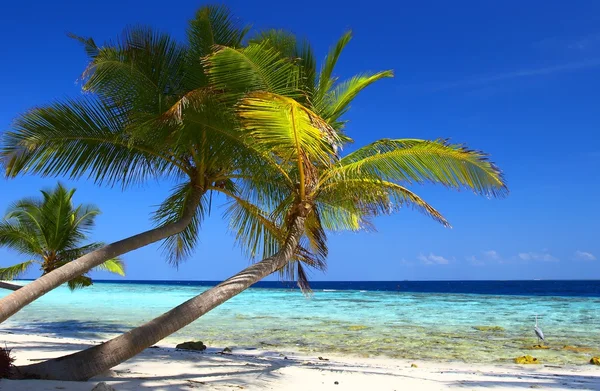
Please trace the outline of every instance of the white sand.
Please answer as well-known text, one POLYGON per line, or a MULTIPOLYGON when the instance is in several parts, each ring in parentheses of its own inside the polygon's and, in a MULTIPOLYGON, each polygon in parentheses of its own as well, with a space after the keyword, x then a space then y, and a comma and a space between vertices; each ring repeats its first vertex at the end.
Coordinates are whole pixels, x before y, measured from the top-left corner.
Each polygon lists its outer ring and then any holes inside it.
MULTIPOLYGON (((521 390, 528 389, 559 390, 600 390, 600 368, 592 366, 557 366, 477 365, 458 363, 439 363, 415 361, 417 368, 411 368, 412 362, 392 359, 374 358, 348 358, 323 354, 329 361, 320 360, 316 357, 291 354, 285 359, 280 353, 254 350, 234 351, 232 355, 222 355, 215 349, 210 349, 203 353, 174 350, 172 346, 160 345, 160 348, 148 349, 137 357, 114 368, 108 373, 86 382, 69 382, 34 380, 0 380, 0 391, 49 390, 88 391, 101 381, 105 381, 118 391, 147 389, 171 391, 200 390, 335 390, 366 390, 370 391, 399 390, 443 390, 452 389, 475 390, 521 390)), ((17 359, 16 364, 21 365, 73 352, 98 341, 87 341, 63 338, 56 338, 0 332, 0 343, 12 348, 17 359)))

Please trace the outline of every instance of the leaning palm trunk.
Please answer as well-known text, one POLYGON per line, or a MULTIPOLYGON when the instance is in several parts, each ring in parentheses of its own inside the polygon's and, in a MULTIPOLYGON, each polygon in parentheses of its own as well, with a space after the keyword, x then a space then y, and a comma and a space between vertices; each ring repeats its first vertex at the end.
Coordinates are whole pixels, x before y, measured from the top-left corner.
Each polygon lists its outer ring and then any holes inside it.
POLYGON ((293 221, 287 239, 282 247, 276 254, 257 263, 247 268, 214 287, 191 299, 145 324, 106 342, 83 351, 66 356, 18 368, 20 376, 48 379, 75 381, 87 380, 135 356, 145 349, 193 322, 211 310, 245 290, 255 283, 285 266, 293 258, 297 246, 304 231, 305 216, 296 216, 293 221))
POLYGON ((98 266, 108 260, 166 238, 181 232, 188 226, 194 216, 203 193, 201 190, 192 194, 181 218, 177 221, 130 237, 107 245, 97 250, 91 252, 48 273, 26 285, 0 300, 0 324, 27 305, 48 292, 98 266))
POLYGON ((5 289, 11 290, 15 291, 23 287, 23 286, 15 284, 8 283, 6 282, 0 281, 0 288, 5 289))

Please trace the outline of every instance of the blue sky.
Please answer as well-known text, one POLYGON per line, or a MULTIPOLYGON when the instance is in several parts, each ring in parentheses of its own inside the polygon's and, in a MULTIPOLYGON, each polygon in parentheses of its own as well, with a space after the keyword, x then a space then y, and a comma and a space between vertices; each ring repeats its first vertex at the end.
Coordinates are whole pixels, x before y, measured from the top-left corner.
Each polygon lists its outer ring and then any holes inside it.
MULTIPOLYGON (((331 233, 328 274, 311 273, 314 280, 374 280, 584 278, 600 278, 600 208, 596 201, 600 185, 600 109, 600 2, 530 1, 483 2, 479 1, 431 1, 411 2, 375 1, 353 5, 349 2, 306 0, 300 5, 277 1, 230 1, 226 3, 240 18, 258 28, 285 28, 311 40, 320 59, 343 32, 351 28, 355 37, 342 56, 336 73, 343 78, 362 71, 393 69, 397 77, 376 84, 357 99, 348 115, 348 131, 359 146, 379 138, 447 138, 487 151, 506 173, 511 192, 509 198, 490 201, 467 192, 458 193, 429 186, 414 189, 449 218, 454 227, 450 231, 412 210, 377 220, 378 233, 331 233)), ((87 1, 19 1, 6 4, 0 18, 0 36, 3 59, 0 63, 1 93, 0 130, 10 129, 11 119, 28 108, 80 93, 77 80, 87 61, 81 47, 65 36, 66 31, 94 37, 98 43, 115 37, 128 24, 149 24, 182 38, 186 23, 201 2, 182 0, 166 6, 164 2, 131 0, 87 1)), ((165 263, 156 244, 126 255, 129 279, 224 279, 249 264, 235 245, 222 218, 223 208, 216 208, 203 227, 197 253, 177 270, 165 263)), ((167 184, 151 183, 122 192, 119 188, 100 188, 84 180, 63 182, 78 189, 75 202, 95 203, 103 210, 92 238, 108 242, 151 228, 149 214, 168 192, 167 184)), ((0 210, 19 197, 36 195, 39 189, 56 184, 56 178, 23 177, 13 180, 0 179, 0 210)), ((0 248, 0 266, 24 259, 0 248)))

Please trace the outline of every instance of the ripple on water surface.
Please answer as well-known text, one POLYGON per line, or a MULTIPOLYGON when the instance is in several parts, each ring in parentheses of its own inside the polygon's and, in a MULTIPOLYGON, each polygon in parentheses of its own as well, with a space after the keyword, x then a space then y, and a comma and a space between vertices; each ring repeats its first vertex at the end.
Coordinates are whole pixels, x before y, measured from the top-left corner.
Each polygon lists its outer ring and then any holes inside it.
MULTIPOLYGON (((517 296, 332 290, 315 292, 309 299, 295 290, 273 289, 250 289, 231 300, 169 338, 168 342, 199 339, 212 346, 236 346, 293 349, 323 353, 328 351, 356 355, 383 355, 397 358, 443 360, 458 360, 468 362, 510 362, 517 356, 532 354, 545 363, 562 363, 585 364, 592 355, 600 356, 600 333, 596 329, 600 321, 600 308, 597 297, 517 296), (539 322, 547 337, 548 349, 531 349, 538 342, 533 333, 534 314, 540 314, 539 322)), ((65 288, 59 288, 38 300, 2 325, 2 329, 16 331, 87 338, 105 338, 147 321, 206 289, 200 286, 183 286, 97 283, 93 286, 74 293, 65 288)))

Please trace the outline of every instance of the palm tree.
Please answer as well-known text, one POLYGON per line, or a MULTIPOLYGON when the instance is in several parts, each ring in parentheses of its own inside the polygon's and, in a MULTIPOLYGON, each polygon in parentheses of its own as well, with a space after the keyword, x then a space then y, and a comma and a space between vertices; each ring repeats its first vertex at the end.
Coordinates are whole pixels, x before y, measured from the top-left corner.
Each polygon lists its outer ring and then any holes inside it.
MULTIPOLYGON (((239 26, 225 7, 209 6, 200 9, 189 23, 185 45, 175 42, 169 35, 156 32, 150 28, 138 27, 127 30, 116 43, 99 46, 91 39, 72 36, 82 43, 91 60, 83 75, 85 95, 78 99, 71 99, 31 110, 17 119, 12 130, 4 133, 0 150, 0 162, 4 163, 8 178, 27 173, 63 176, 73 178, 88 177, 98 184, 119 184, 124 188, 151 178, 175 182, 172 192, 154 214, 156 228, 101 247, 43 276, 0 300, 0 323, 25 306, 54 288, 119 255, 161 240, 169 261, 176 264, 189 255, 195 245, 200 224, 209 209, 212 192, 237 192, 233 181, 250 167, 259 176, 262 167, 273 163, 268 156, 252 150, 237 133, 232 108, 219 99, 222 94, 209 85, 202 58, 210 54, 219 45, 235 48, 240 46, 248 28, 239 26)), ((280 79, 281 74, 290 75, 293 64, 278 60, 276 52, 256 51, 247 55, 248 61, 262 61, 261 66, 274 65, 278 72, 271 72, 254 81, 258 87, 268 83, 274 91, 282 92, 289 81, 280 79)))
MULTIPOLYGON (((261 72, 246 65, 246 54, 253 46, 242 49, 222 48, 207 59, 207 71, 214 87, 225 91, 225 98, 237 101, 237 113, 241 132, 248 136, 259 151, 272 154, 283 170, 270 168, 270 181, 249 179, 246 187, 228 195, 233 201, 229 210, 233 230, 250 255, 267 257, 223 282, 145 324, 102 344, 74 354, 20 368, 23 373, 47 378, 69 380, 85 380, 134 356, 146 348, 175 332, 272 273, 280 271, 298 279, 300 287, 307 290, 306 275, 302 265, 324 268, 327 251, 326 231, 347 229, 356 231, 369 228, 372 217, 393 212, 404 206, 414 206, 444 225, 449 225, 441 214, 405 186, 414 183, 436 183, 457 189, 465 187, 485 196, 503 196, 507 191, 501 173, 495 165, 488 161, 485 154, 445 142, 408 139, 377 141, 341 158, 336 154, 340 147, 351 139, 342 133, 343 122, 339 119, 358 92, 379 78, 389 76, 389 72, 356 77, 338 84, 331 75, 338 58, 350 37, 347 33, 328 55, 318 79, 310 50, 305 44, 298 50, 305 50, 305 57, 294 55, 300 65, 301 82, 296 98, 264 90, 246 93, 257 89, 247 85, 261 72)), ((282 39, 271 40, 274 33, 267 33, 258 45, 291 47, 288 36, 276 35, 282 39)), ((281 47, 278 52, 285 57, 290 57, 281 47)))
MULTIPOLYGON (((78 258, 87 253, 103 246, 100 242, 84 244, 88 239, 87 235, 94 226, 96 217, 101 211, 92 205, 84 205, 74 206, 72 200, 76 189, 68 190, 59 183, 54 190, 42 191, 42 199, 22 199, 10 207, 4 219, 0 224, 0 247, 8 247, 31 259, 5 268, 0 268, 0 280, 12 280, 22 275, 33 266, 37 264, 44 275, 78 258)), ((104 270, 124 276, 124 265, 118 258, 105 261, 94 269, 99 270, 104 270)), ((72 290, 92 285, 92 279, 84 274, 67 281, 68 287, 72 290)))

